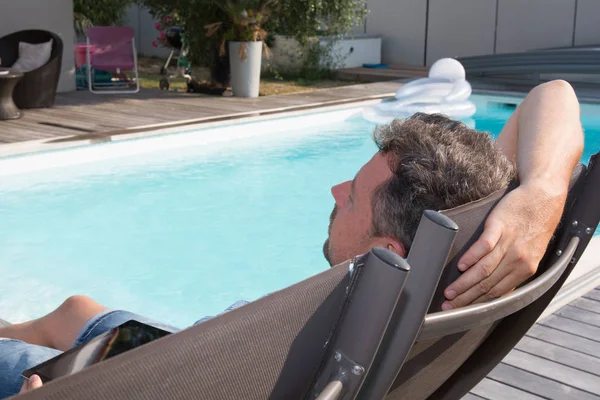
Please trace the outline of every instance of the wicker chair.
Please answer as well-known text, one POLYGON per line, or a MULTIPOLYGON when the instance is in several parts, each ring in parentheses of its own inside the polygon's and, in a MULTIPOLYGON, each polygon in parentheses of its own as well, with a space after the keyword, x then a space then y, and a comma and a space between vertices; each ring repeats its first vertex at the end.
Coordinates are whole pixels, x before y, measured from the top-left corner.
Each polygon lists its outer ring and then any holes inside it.
POLYGON ((54 33, 42 30, 22 30, 0 38, 0 66, 9 68, 17 61, 19 53, 19 42, 25 42, 35 44, 43 43, 53 39, 52 53, 49 61, 44 65, 34 70, 27 72, 15 88, 13 98, 16 105, 22 109, 33 108, 52 107, 54 104, 61 69, 63 49, 63 42, 61 38, 54 33))

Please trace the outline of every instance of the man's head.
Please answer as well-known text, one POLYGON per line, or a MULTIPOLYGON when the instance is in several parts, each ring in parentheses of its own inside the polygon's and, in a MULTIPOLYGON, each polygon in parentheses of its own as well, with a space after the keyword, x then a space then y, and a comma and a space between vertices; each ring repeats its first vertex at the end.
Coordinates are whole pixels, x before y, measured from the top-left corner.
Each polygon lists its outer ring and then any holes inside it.
POLYGON ((373 136, 379 150, 359 171, 353 180, 341 183, 332 188, 335 206, 330 219, 329 236, 324 246, 324 255, 331 265, 335 265, 378 246, 387 248, 405 257, 409 250, 423 212, 427 209, 439 210, 448 209, 482 198, 508 185, 515 175, 513 164, 498 149, 489 134, 471 129, 442 115, 418 113, 405 120, 397 120, 376 130, 373 136))

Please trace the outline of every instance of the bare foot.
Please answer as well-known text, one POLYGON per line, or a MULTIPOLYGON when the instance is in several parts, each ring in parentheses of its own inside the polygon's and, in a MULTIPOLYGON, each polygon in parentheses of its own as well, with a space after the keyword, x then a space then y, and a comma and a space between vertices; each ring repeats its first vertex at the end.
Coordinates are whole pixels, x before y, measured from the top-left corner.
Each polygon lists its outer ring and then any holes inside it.
POLYGON ((39 388, 43 386, 43 382, 39 376, 34 374, 29 379, 25 379, 22 386, 20 391, 19 394, 22 394, 31 390, 33 390, 39 388))

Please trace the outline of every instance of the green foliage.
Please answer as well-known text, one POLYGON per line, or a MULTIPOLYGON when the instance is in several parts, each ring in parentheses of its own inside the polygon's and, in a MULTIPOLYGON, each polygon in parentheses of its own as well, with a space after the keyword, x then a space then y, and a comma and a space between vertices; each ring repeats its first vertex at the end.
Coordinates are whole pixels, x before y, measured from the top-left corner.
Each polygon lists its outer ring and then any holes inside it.
POLYGON ((366 17, 368 12, 366 5, 366 0, 279 0, 278 13, 277 18, 272 18, 266 29, 270 32, 292 37, 302 44, 314 36, 338 36, 346 34, 354 27, 362 23, 366 17))
POLYGON ((341 67, 345 59, 345 55, 341 54, 336 47, 338 41, 333 38, 316 37, 308 38, 301 43, 295 41, 288 37, 280 37, 273 40, 272 45, 276 50, 278 57, 267 64, 266 69, 267 76, 273 77, 275 79, 282 79, 305 80, 313 82, 325 79, 334 79, 332 71, 341 67))
POLYGON ((220 33, 221 38, 226 41, 255 41, 264 40, 267 34, 263 27, 271 14, 272 8, 276 4, 276 0, 213 0, 214 6, 220 8, 227 16, 226 20, 212 23, 205 26, 207 30, 207 38, 220 33))
POLYGON ((301 42, 301 52, 304 56, 300 63, 300 70, 299 75, 309 80, 331 79, 331 71, 341 65, 342 61, 338 55, 334 53, 335 39, 323 42, 314 40, 310 41, 301 42))
POLYGON ((89 27, 93 26, 92 22, 89 18, 82 14, 76 12, 75 11, 73 15, 74 19, 74 23, 75 31, 84 35, 89 27))
POLYGON ((104 26, 117 25, 121 23, 127 6, 135 1, 133 0, 73 0, 76 28, 80 31, 84 31, 90 25, 104 26))
POLYGON ((220 41, 218 37, 207 37, 205 26, 217 22, 221 22, 228 19, 226 13, 220 8, 215 6, 213 0, 136 0, 138 4, 147 7, 154 18, 159 18, 176 14, 185 33, 185 38, 190 50, 190 57, 194 64, 207 66, 214 62, 219 46, 220 41))
MULTIPOLYGON (((177 11, 190 49, 190 54, 195 64, 206 65, 213 63, 218 52, 224 40, 248 38, 255 41, 257 37, 264 38, 265 32, 294 37, 304 47, 310 49, 309 61, 303 60, 307 67, 300 70, 307 72, 327 69, 328 61, 311 62, 324 55, 325 51, 316 47, 311 40, 316 36, 324 36, 337 37, 350 31, 354 26, 362 23, 367 14, 366 0, 207 0, 136 0, 139 4, 147 7, 153 16, 160 18, 177 11), (209 36, 206 28, 211 26, 218 29, 209 36), (243 15, 236 21, 232 19, 234 15, 243 15), (255 19, 250 24, 245 15, 255 19), (258 19, 255 11, 262 10, 258 19), (248 10, 253 10, 251 16, 248 10), (245 30, 239 27, 246 26, 245 30)), ((268 46, 269 40, 268 36, 265 41, 268 46)))
MULTIPOLYGON (((275 0, 213 0, 214 5, 222 10, 227 16, 227 20, 212 23, 205 26, 207 37, 216 37, 220 39, 219 52, 220 56, 225 56, 226 43, 229 41, 238 41, 242 42, 257 41, 263 41, 263 47, 266 53, 269 54, 269 50, 264 41, 267 37, 267 32, 263 29, 263 25, 267 21, 269 16, 272 11, 270 7, 275 4, 275 0)), ((243 59, 247 58, 247 50, 244 42, 240 47, 239 57, 243 59)))

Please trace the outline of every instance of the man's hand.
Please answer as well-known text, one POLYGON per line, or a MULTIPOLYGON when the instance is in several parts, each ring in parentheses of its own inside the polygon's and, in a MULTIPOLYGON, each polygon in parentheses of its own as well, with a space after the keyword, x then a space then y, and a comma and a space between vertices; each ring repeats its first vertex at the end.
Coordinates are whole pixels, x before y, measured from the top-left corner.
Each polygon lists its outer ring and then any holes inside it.
POLYGON ((459 269, 466 272, 445 290, 446 301, 441 308, 446 310, 499 297, 519 286, 535 273, 562 214, 572 172, 583 152, 583 133, 580 120, 579 102, 571 85, 561 79, 539 85, 530 92, 506 123, 496 142, 508 159, 514 162, 517 168, 520 186, 503 198, 488 217, 482 235, 459 261, 459 269))
POLYGON ((443 303, 442 309, 447 310, 493 299, 508 293, 528 279, 535 273, 562 214, 567 193, 559 188, 553 192, 542 186, 526 185, 517 187, 500 201, 486 220, 484 231, 481 236, 461 258, 458 263, 460 271, 467 271, 446 289, 445 294, 448 301, 443 303))
POLYGON ((29 379, 25 379, 23 383, 22 387, 19 393, 20 394, 42 387, 43 385, 41 378, 37 375, 32 375, 29 379))

